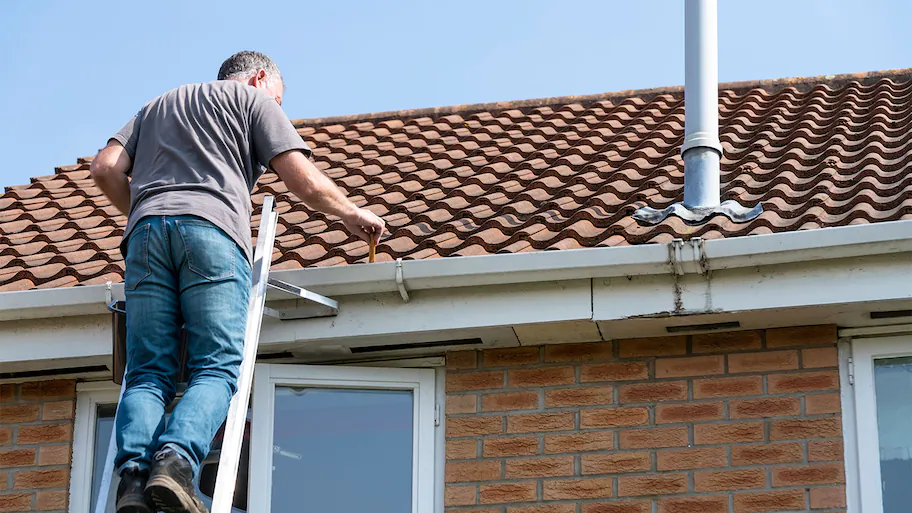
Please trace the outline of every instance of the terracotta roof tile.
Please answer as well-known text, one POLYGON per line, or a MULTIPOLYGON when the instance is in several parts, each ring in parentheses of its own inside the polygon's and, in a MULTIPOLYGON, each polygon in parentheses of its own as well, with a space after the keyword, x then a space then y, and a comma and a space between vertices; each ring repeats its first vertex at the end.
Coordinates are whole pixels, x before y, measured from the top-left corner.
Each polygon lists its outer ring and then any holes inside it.
MULTIPOLYGON (((722 164, 722 197, 748 204, 763 203, 765 213, 749 223, 739 224, 720 216, 694 227, 673 216, 657 226, 639 226, 630 215, 642 205, 662 208, 682 199, 683 165, 679 154, 684 128, 682 87, 583 97, 545 99, 297 121, 297 131, 314 149, 314 162, 344 189, 355 202, 385 217, 391 232, 378 246, 378 261, 665 243, 676 237, 718 238, 912 219, 912 69, 881 73, 723 85, 720 91, 720 139, 726 152, 722 164)), ((124 265, 118 249, 125 221, 94 185, 88 171, 91 158, 79 158, 77 164, 57 167, 55 174, 32 179, 30 184, 8 187, 0 199, 0 291, 87 285, 121 280, 124 265)), ((367 261, 367 245, 350 237, 338 221, 292 203, 292 195, 275 174, 264 174, 252 199, 257 208, 266 194, 276 195, 280 221, 273 261, 276 269, 353 264, 367 261)))

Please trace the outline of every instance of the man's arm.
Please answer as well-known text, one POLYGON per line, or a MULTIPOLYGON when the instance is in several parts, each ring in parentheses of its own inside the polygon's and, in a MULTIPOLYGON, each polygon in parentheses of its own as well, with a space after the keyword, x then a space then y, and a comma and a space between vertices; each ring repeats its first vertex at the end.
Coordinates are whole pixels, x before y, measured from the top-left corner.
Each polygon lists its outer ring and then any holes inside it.
POLYGON ((118 141, 112 140, 98 154, 93 160, 90 167, 90 172, 96 184, 115 207, 125 215, 128 215, 130 206, 130 190, 127 175, 132 165, 132 161, 124 147, 118 141))
POLYGON ((270 167, 276 171, 288 187, 307 207, 326 214, 338 216, 349 231, 366 241, 372 238, 377 241, 383 233, 385 226, 384 221, 370 211, 355 206, 334 183, 303 154, 298 151, 288 151, 278 155, 271 160, 270 167))

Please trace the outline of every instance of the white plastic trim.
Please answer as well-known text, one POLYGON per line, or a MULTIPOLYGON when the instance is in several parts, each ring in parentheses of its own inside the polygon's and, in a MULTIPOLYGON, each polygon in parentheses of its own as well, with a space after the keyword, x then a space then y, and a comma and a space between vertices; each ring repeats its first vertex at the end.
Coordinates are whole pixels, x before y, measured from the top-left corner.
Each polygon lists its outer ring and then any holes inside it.
POLYGON ((90 382, 77 384, 77 396, 73 444, 72 467, 70 489, 69 513, 90 513, 92 508, 90 501, 92 492, 91 487, 94 464, 96 415, 98 405, 107 404, 116 404, 118 400, 120 387, 111 382, 90 382))

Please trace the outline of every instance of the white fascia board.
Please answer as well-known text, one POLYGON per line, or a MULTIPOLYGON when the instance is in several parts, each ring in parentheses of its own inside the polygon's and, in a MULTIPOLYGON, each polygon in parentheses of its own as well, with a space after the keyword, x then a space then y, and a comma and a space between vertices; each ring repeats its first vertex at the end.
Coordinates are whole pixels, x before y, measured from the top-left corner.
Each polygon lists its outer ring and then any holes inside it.
MULTIPOLYGON (((629 277, 648 275, 666 275, 672 272, 670 244, 521 253, 514 254, 401 261, 404 286, 408 291, 598 278, 629 277)), ((904 252, 912 252, 912 220, 703 241, 703 249, 709 270, 719 270, 904 252)), ((105 312, 107 300, 123 298, 123 284, 114 284, 109 291, 105 285, 0 293, 0 321, 7 320, 94 314, 105 312)), ((397 291, 397 262, 383 262, 371 264, 273 271, 272 277, 333 297, 397 291)), ((698 255, 685 250, 680 268, 685 275, 699 272, 698 255)), ((271 289, 267 300, 289 299, 287 294, 271 289)))

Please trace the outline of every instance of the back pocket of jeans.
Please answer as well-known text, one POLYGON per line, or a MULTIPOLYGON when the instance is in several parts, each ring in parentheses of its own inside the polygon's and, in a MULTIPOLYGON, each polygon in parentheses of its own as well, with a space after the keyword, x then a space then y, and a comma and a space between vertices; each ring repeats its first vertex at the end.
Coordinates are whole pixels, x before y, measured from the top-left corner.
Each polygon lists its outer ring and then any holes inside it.
POLYGON ((211 281, 227 279, 235 276, 235 260, 237 251, 235 242, 216 226, 206 221, 187 220, 183 219, 175 221, 184 245, 188 267, 194 274, 211 281))
POLYGON ((127 255, 125 265, 125 270, 124 285, 126 290, 135 290, 138 285, 147 277, 152 273, 149 265, 148 250, 149 237, 151 226, 150 224, 144 224, 133 229, 129 237, 127 244, 127 255))

